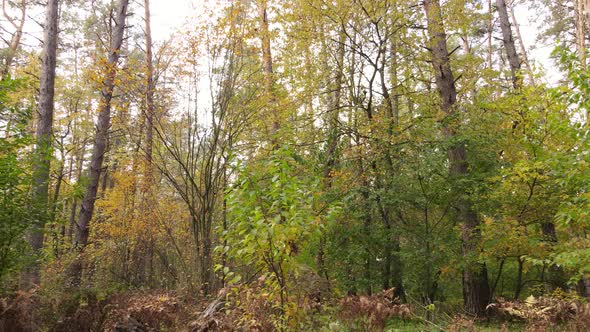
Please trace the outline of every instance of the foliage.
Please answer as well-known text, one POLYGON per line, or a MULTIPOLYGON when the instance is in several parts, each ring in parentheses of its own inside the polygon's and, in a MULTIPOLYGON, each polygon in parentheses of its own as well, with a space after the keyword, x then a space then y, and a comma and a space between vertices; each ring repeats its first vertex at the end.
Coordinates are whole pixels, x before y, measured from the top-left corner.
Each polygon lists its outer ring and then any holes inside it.
POLYGON ((567 107, 572 117, 571 124, 558 128, 565 136, 564 141, 569 142, 568 150, 552 154, 550 161, 555 173, 559 180, 558 184, 563 188, 558 209, 555 216, 562 230, 567 234, 564 242, 560 244, 554 256, 555 264, 575 270, 574 281, 581 276, 590 271, 590 245, 587 234, 590 225, 587 211, 589 206, 590 174, 587 166, 590 161, 587 152, 589 147, 588 134, 588 113, 590 109, 587 96, 590 95, 589 74, 588 68, 580 64, 577 57, 570 51, 558 47, 553 53, 559 57, 559 62, 570 80, 570 84, 553 90, 553 96, 567 107))
MULTIPOLYGON (((328 217, 333 211, 330 206, 318 207, 318 183, 314 178, 301 173, 301 165, 298 156, 286 146, 273 151, 267 159, 260 160, 255 167, 247 166, 242 170, 234 188, 227 195, 229 209, 227 229, 223 230, 224 246, 219 249, 237 260, 236 264, 248 266, 253 275, 260 274, 268 293, 268 302, 277 303, 279 313, 293 317, 298 309, 290 300, 291 278, 299 273, 297 259, 301 248, 306 246, 321 226, 323 218, 328 217)), ((224 274, 228 272, 228 267, 219 266, 224 274)))
POLYGON ((11 101, 11 93, 15 92, 23 82, 18 80, 14 80, 9 77, 5 77, 0 82, 0 121, 3 131, 0 141, 0 280, 13 271, 27 258, 22 255, 26 248, 25 244, 22 238, 25 230, 31 221, 31 210, 28 206, 28 188, 30 183, 29 176, 28 161, 23 153, 30 142, 26 129, 27 123, 30 119, 30 114, 29 110, 11 101))

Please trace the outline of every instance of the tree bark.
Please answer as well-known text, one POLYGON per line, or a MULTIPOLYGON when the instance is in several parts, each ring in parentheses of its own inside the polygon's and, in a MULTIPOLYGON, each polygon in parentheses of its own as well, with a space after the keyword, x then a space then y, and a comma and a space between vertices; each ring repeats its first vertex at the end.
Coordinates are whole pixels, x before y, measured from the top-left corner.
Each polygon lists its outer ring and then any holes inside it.
POLYGON ((493 36, 494 23, 493 12, 492 0, 488 0, 488 14, 489 12, 488 31, 487 42, 488 50, 487 59, 488 67, 489 69, 493 69, 493 60, 492 56, 493 52, 493 46, 492 42, 493 36))
POLYGON ((150 270, 150 264, 153 260, 154 251, 154 243, 151 226, 153 223, 153 208, 156 203, 154 193, 152 189, 154 181, 152 157, 153 151, 154 101, 154 89, 152 45, 151 25, 150 4, 149 0, 144 0, 145 40, 145 73, 146 77, 145 86, 145 92, 143 104, 143 115, 145 119, 145 139, 142 145, 144 156, 142 166, 143 178, 140 182, 141 187, 140 205, 143 212, 143 222, 147 225, 146 232, 141 234, 141 239, 133 252, 133 259, 136 263, 136 277, 137 285, 150 285, 152 280, 150 270))
POLYGON ((508 62, 509 62, 512 77, 513 87, 518 90, 522 85, 522 79, 519 72, 521 68, 521 63, 519 55, 517 52, 513 36, 509 17, 505 0, 497 0, 496 4, 499 16, 502 34, 502 38, 508 62))
MULTIPOLYGON (((35 211, 35 219, 27 235, 27 241, 33 251, 34 256, 38 256, 43 246, 44 232, 44 225, 50 215, 49 199, 49 179, 50 163, 52 155, 51 147, 54 104, 55 76, 57 49, 58 23, 58 0, 49 0, 46 7, 46 11, 40 82, 37 125, 35 134, 36 140, 35 156, 36 160, 33 169, 33 207, 35 211)), ((37 261, 25 268, 21 277, 21 289, 28 289, 40 283, 39 262, 37 261)))
POLYGON ((514 296, 514 300, 518 300, 520 296, 522 290, 523 282, 523 274, 524 260, 521 256, 517 257, 518 268, 517 273, 517 277, 514 296))
MULTIPOLYGON (((477 255, 481 234, 479 229, 480 221, 469 200, 465 198, 466 193, 461 193, 456 203, 458 221, 462 223, 462 253, 467 262, 463 274, 463 286, 464 304, 466 312, 476 315, 481 315, 485 312, 485 308, 489 301, 490 291, 488 283, 487 270, 485 264, 473 260, 472 256, 477 255)), ((427 20, 427 28, 430 41, 429 48, 432 54, 432 63, 435 75, 437 89, 441 98, 441 107, 450 119, 457 115, 456 103, 457 95, 454 76, 451 69, 446 37, 439 0, 425 0, 424 4, 427 20)), ((468 175, 467 152, 463 143, 457 143, 447 151, 450 164, 450 176, 455 177, 463 177, 468 175)), ((456 136, 456 130, 447 123, 443 128, 444 135, 450 139, 456 136)))
MULTIPOLYGON (((389 282, 390 286, 395 287, 394 296, 406 301, 405 290, 403 284, 403 273, 404 267, 400 255, 401 249, 399 231, 394 229, 388 208, 382 206, 383 216, 383 220, 389 236, 386 248, 386 268, 390 274, 391 281, 389 282)), ((391 62, 389 70, 391 85, 391 96, 384 83, 386 75, 382 75, 382 92, 389 105, 390 113, 389 127, 387 131, 388 136, 393 140, 393 129, 400 126, 400 101, 398 69, 399 64, 398 59, 398 41, 396 36, 392 35, 390 40, 389 47, 391 62)), ((392 160, 391 153, 386 149, 386 161, 391 177, 395 171, 392 160)), ((386 57, 384 51, 381 72, 385 73, 386 57)), ((394 5, 398 11, 397 0, 394 5)), ((393 26, 394 22, 389 23, 393 26)))
MULTIPOLYGON (((370 230, 373 222, 372 217, 371 205, 370 200, 369 185, 368 181, 364 180, 362 186, 363 186, 362 195, 363 200, 362 201, 365 206, 363 220, 363 235, 365 238, 365 256, 364 273, 365 291, 367 295, 372 295, 372 261, 374 256, 370 248, 370 237, 371 233, 370 230)), ((359 163, 361 174, 365 174, 363 169, 362 160, 359 159, 359 163)))
POLYGON ((579 60, 584 69, 586 66, 586 47, 585 43, 586 27, 586 14, 585 16, 586 11, 584 7, 584 0, 575 0, 574 6, 576 28, 576 44, 579 60))
POLYGON ((262 57, 264 77, 264 90, 265 94, 268 99, 268 103, 271 111, 270 118, 272 122, 270 134, 271 134, 271 142, 274 150, 277 146, 277 134, 280 127, 280 118, 277 111, 273 94, 274 77, 272 56, 271 49, 271 43, 267 10, 267 0, 260 0, 258 4, 258 11, 260 23, 260 34, 262 53, 262 57))
MULTIPOLYGON (((101 91, 102 99, 99 108, 98 120, 88 174, 88 183, 84 197, 82 201, 81 208, 76 228, 75 242, 74 247, 81 252, 88 243, 90 222, 93 214, 103 161, 108 139, 108 133, 110 126, 111 100, 113 96, 113 90, 115 86, 115 78, 117 71, 117 65, 120 55, 120 51, 123 40, 127 10, 129 0, 119 0, 115 10, 114 26, 112 31, 111 42, 108 58, 101 91)), ((77 257, 68 270, 71 286, 79 286, 83 269, 81 258, 77 257)))
POLYGON ((150 5, 149 0, 145 0, 144 5, 145 11, 146 57, 146 116, 147 124, 146 131, 145 154, 146 154, 145 177, 146 177, 145 182, 146 187, 145 190, 149 189, 153 181, 152 155, 153 143, 153 123, 155 107, 154 106, 154 88, 155 90, 153 75, 152 37, 151 33, 150 5))
MULTIPOLYGON (((337 63, 334 72, 334 83, 331 89, 329 107, 326 121, 328 125, 327 132, 327 140, 325 156, 326 160, 323 171, 323 184, 325 192, 332 190, 332 173, 335 169, 338 158, 337 153, 339 138, 338 128, 343 80, 345 50, 344 43, 345 34, 340 32, 339 37, 337 63)), ((319 246, 316 260, 319 275, 325 278, 329 283, 329 275, 325 263, 325 235, 321 234, 319 241, 319 246)))
POLYGON ((590 273, 586 272, 583 277, 582 280, 582 282, 584 286, 584 292, 583 296, 587 298, 585 299, 590 299, 590 273))
POLYGON ((48 220, 51 224, 52 233, 53 239, 53 249, 55 257, 58 258, 60 254, 61 241, 60 237, 61 229, 61 225, 59 230, 57 229, 58 225, 55 223, 56 219, 58 203, 59 195, 60 195, 61 185, 64 179, 65 175, 66 152, 65 152, 63 144, 63 138, 62 136, 60 147, 60 151, 61 157, 59 169, 57 172, 57 178, 55 182, 55 186, 52 199, 50 202, 50 215, 48 220))
POLYGON ((529 60, 526 48, 522 36, 518 22, 517 22, 514 10, 514 3, 509 8, 509 13, 512 20, 519 43, 521 49, 522 59, 527 69, 532 86, 536 85, 534 75, 533 69, 529 60))

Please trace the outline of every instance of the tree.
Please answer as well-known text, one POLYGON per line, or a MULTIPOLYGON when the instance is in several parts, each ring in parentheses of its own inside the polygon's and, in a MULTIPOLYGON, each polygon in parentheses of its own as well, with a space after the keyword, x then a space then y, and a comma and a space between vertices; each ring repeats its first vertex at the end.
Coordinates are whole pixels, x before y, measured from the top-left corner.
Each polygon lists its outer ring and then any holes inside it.
MULTIPOLYGON (((54 106, 56 59, 57 55, 58 20, 59 0, 48 0, 46 11, 44 30, 44 43, 42 55, 42 62, 39 93, 37 124, 35 134, 36 145, 35 152, 35 162, 33 172, 33 207, 36 212, 36 217, 26 239, 33 250, 34 255, 38 256, 43 246, 44 226, 49 216, 49 178, 50 164, 52 157, 52 133, 54 106)), ((28 289, 40 283, 39 262, 35 262, 23 272, 21 279, 21 289, 28 289)))
MULTIPOLYGON (((465 310, 470 314, 482 315, 490 299, 490 291, 488 283, 487 269, 485 264, 478 261, 478 254, 480 242, 480 222, 479 217, 471 202, 465 197, 466 193, 460 192, 455 204, 458 219, 462 224, 461 238, 463 242, 462 251, 466 263, 463 274, 463 291, 465 310)), ((452 140, 457 136, 457 129, 451 126, 458 116, 459 110, 457 103, 457 92, 455 86, 455 79, 451 69, 450 60, 440 4, 438 0, 425 0, 424 4, 427 20, 427 27, 429 38, 429 49, 431 53, 433 70, 435 74, 436 85, 441 99, 440 106, 447 116, 447 123, 443 128, 443 132, 447 139, 452 140)), ((448 151, 449 165, 450 176, 457 178, 465 177, 469 172, 467 161, 467 152, 465 146, 459 141, 452 144, 448 151)))
POLYGON ((152 50, 151 22, 150 15, 150 4, 149 0, 144 0, 145 16, 145 25, 146 69, 146 85, 145 108, 145 116, 147 121, 145 149, 146 158, 145 175, 145 184, 146 186, 145 191, 150 191, 149 187, 153 181, 152 161, 153 139, 153 128, 155 108, 154 105, 154 91, 155 87, 154 80, 154 74, 152 50))
POLYGON ((518 90, 522 84, 522 77, 520 72, 521 64, 520 58, 516 48, 512 32, 511 25, 505 0, 496 0, 499 16, 503 39, 502 39, 508 60, 512 76, 513 87, 518 90))
MULTIPOLYGON (((111 39, 105 66, 105 71, 101 91, 101 100, 99 104, 99 113, 91 159, 88 171, 88 182, 82 203, 80 212, 76 227, 76 233, 74 247, 82 253, 88 242, 90 229, 89 228, 94 209, 104 157, 106 152, 111 113, 111 102, 116 84, 115 81, 125 29, 125 23, 127 15, 128 0, 119 0, 113 10, 115 16, 112 18, 114 22, 114 26, 111 33, 111 39)), ((71 265, 68 272, 71 285, 76 286, 80 285, 83 267, 81 259, 79 256, 71 265)))
POLYGON ((586 16, 589 8, 584 8, 590 5, 587 1, 581 0, 575 0, 574 8, 576 25, 576 43, 578 55, 581 64, 585 67, 587 62, 586 47, 586 32, 587 28, 586 21, 586 16))
MULTIPOLYGON (((222 248, 251 268, 249 273, 262 274, 265 288, 269 290, 271 303, 278 303, 279 319, 275 326, 279 330, 284 330, 287 326, 288 320, 296 318, 297 305, 290 300, 293 276, 298 272, 297 256, 318 229, 317 218, 323 217, 314 211, 314 192, 320 183, 310 175, 297 176, 298 158, 287 146, 273 150, 270 157, 249 166, 242 172, 236 187, 228 193, 229 216, 228 227, 223 236, 227 243, 226 247, 222 248)), ((325 213, 333 212, 329 207, 325 213)))
POLYGON ((262 55, 262 64, 264 75, 264 88, 265 98, 268 105, 267 107, 270 112, 271 122, 271 132, 270 130, 271 141, 273 148, 277 146, 278 132, 280 128, 280 115, 276 106, 276 100, 274 96, 274 89, 275 79, 273 69, 273 62, 271 48, 271 36, 269 28, 268 9, 268 0, 257 0, 260 29, 260 35, 262 55))

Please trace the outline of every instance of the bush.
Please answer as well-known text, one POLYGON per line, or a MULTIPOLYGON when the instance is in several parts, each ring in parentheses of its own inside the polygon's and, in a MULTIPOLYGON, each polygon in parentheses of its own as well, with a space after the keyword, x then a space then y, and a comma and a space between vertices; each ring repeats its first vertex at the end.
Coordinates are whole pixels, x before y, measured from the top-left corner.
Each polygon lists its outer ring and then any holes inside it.
POLYGON ((394 290, 393 288, 375 295, 369 296, 350 296, 345 298, 340 301, 340 309, 339 316, 343 321, 347 321, 351 325, 361 325, 358 327, 367 330, 383 330, 388 320, 394 318, 410 319, 412 312, 408 304, 401 304, 398 298, 393 298, 394 290))

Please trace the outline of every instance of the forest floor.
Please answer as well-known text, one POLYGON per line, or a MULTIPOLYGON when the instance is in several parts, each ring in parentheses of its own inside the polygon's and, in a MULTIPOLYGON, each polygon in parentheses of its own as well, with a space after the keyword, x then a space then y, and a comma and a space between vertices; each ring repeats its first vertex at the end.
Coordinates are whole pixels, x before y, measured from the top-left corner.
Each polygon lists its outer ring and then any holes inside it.
MULTIPOLYGON (((206 299, 196 300, 189 296, 167 291, 137 291, 115 294, 102 298, 91 292, 65 294, 52 298, 42 291, 16 292, 13 296, 0 299, 0 332, 41 331, 67 332, 90 331, 112 331, 121 332, 174 331, 198 332, 213 331, 276 331, 276 312, 264 298, 249 298, 244 293, 234 296, 232 302, 227 295, 206 299)), ((373 331, 472 331, 581 332, 590 330, 590 308, 587 303, 541 298, 519 302, 500 301, 491 307, 490 317, 478 320, 462 315, 414 305, 402 304, 388 299, 387 292, 371 296, 352 296, 315 306, 299 305, 296 325, 287 326, 284 331, 352 332, 373 331)))

